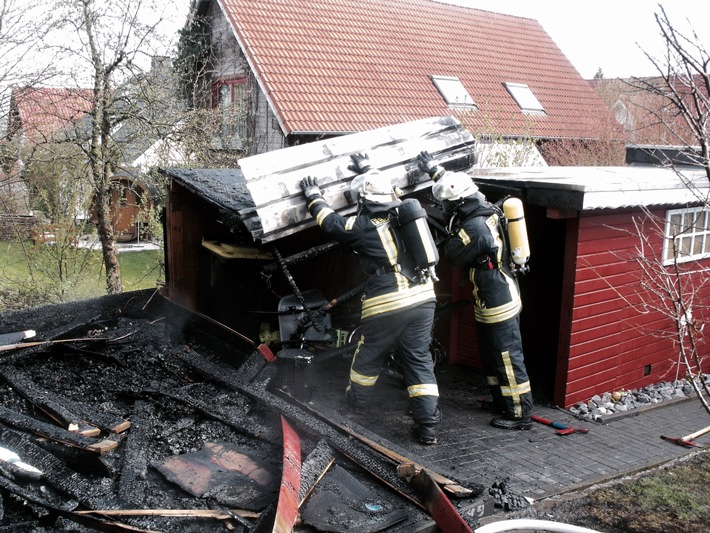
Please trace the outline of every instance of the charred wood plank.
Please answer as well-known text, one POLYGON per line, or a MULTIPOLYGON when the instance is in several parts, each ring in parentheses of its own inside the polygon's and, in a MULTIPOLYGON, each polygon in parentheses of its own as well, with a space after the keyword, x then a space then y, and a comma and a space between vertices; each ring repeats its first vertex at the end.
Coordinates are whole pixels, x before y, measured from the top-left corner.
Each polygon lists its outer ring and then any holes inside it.
POLYGON ((125 441, 123 462, 118 490, 118 495, 121 500, 136 505, 142 504, 145 498, 147 488, 145 480, 148 467, 148 459, 146 455, 150 439, 152 435, 154 410, 152 405, 143 401, 136 401, 133 406, 132 421, 132 428, 125 441))
POLYGON ((241 385, 234 377, 235 370, 209 360, 192 349, 176 354, 182 361, 219 383, 258 401, 266 408, 284 416, 295 423, 306 432, 319 439, 324 439, 338 451, 356 463, 383 483, 419 507, 422 507, 411 486, 396 476, 397 463, 383 456, 363 443, 358 442, 322 420, 266 390, 256 382, 247 387, 241 385))
POLYGON ((335 451, 328 445, 326 441, 321 440, 311 452, 307 456, 301 466, 301 484, 299 496, 299 507, 303 504, 318 483, 335 462, 335 451))
POLYGON ((0 346, 19 343, 25 339, 29 338, 33 338, 37 333, 33 330, 26 330, 22 331, 12 332, 0 334, 0 346))
POLYGON ((207 417, 224 424, 230 427, 239 433, 252 438, 260 438, 264 432, 264 427, 256 422, 249 414, 247 409, 242 409, 238 407, 230 409, 227 408, 216 401, 209 403, 203 401, 192 397, 184 392, 176 394, 165 390, 149 389, 144 389, 139 391, 131 391, 131 394, 146 396, 164 397, 180 403, 207 417))
POLYGON ((0 440, 6 447, 15 451, 23 460, 43 472, 43 483, 52 487, 78 501, 97 507, 115 507, 118 503, 113 492, 113 484, 97 483, 94 477, 87 476, 68 467, 66 463, 34 442, 32 438, 23 433, 14 430, 0 424, 0 440))
POLYGON ((119 522, 100 519, 89 515, 84 515, 75 513, 37 496, 26 489, 0 476, 0 487, 6 491, 22 498, 27 501, 51 511, 64 518, 92 529, 109 533, 162 533, 153 529, 146 529, 119 522))
POLYGON ((283 459, 282 476, 273 530, 274 533, 289 533, 293 530, 298 514, 300 486, 301 480, 301 449, 298 435, 289 424, 283 414, 281 418, 283 435, 283 459))
POLYGON ((44 438, 70 446, 101 454, 114 449, 118 446, 118 441, 110 439, 96 440, 90 438, 75 434, 63 429, 11 410, 3 406, 0 406, 0 421, 19 429, 30 432, 44 438))
POLYGON ((0 366, 0 377, 16 391, 27 399, 33 406, 37 407, 63 428, 83 436, 92 437, 100 434, 100 429, 91 424, 62 404, 60 396, 41 388, 25 376, 13 365, 0 366))
POLYGON ((88 404, 80 402, 67 398, 63 398, 61 402, 88 423, 93 425, 105 431, 116 434, 125 432, 132 426, 131 421, 107 412, 94 409, 88 404))

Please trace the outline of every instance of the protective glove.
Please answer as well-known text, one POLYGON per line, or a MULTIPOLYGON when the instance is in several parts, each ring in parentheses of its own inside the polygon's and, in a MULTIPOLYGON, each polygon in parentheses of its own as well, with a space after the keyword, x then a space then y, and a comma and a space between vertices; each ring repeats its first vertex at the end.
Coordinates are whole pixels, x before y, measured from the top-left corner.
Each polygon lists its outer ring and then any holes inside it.
POLYGON ((315 177, 308 177, 301 179, 300 186, 302 191, 308 202, 309 202, 318 197, 322 197, 322 192, 319 186, 315 177))
POLYGON ((351 154, 352 163, 347 168, 352 171, 358 174, 363 174, 371 170, 371 166, 369 163, 369 155, 361 153, 351 154))
POLYGON ((445 169, 441 166, 436 163, 430 153, 426 151, 422 151, 417 157, 418 161, 418 165, 421 171, 427 173, 432 180, 436 181, 444 173, 445 169))

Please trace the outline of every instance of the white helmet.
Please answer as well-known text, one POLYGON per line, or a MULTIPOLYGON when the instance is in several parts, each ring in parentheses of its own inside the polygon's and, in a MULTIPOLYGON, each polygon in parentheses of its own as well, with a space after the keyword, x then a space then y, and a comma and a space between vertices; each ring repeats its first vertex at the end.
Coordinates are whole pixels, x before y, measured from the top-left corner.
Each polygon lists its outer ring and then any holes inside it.
POLYGON ((364 174, 355 177, 351 183, 351 190, 356 193, 360 194, 367 200, 381 204, 398 203, 399 201, 390 178, 377 170, 372 170, 364 174))
POLYGON ((435 198, 440 201, 447 200, 457 200, 464 197, 470 196, 478 192, 478 188, 469 176, 462 172, 446 172, 432 187, 432 193, 435 198))

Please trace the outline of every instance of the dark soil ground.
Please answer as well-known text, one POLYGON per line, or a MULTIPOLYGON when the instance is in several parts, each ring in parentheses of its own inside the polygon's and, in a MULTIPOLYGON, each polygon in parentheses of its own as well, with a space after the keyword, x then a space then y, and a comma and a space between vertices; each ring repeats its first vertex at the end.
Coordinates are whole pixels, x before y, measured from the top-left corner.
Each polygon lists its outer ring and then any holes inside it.
POLYGON ((681 533, 710 531, 710 452, 701 449, 698 453, 655 470, 641 473, 635 476, 621 479, 577 493, 572 493, 537 502, 531 509, 523 512, 509 513, 506 519, 529 518, 561 522, 589 528, 605 533, 681 533))

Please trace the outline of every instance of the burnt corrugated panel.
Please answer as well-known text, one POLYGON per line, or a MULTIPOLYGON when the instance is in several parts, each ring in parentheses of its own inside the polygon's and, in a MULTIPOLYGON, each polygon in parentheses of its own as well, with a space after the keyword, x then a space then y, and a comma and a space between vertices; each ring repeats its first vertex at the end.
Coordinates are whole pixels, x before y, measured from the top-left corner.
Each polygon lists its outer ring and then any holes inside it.
POLYGON ((269 242, 313 226, 315 222, 308 214, 300 186, 301 180, 308 176, 317 178, 326 200, 333 209, 342 214, 354 213, 357 207, 356 198, 351 194, 350 185, 356 174, 347 167, 352 164, 351 155, 360 152, 367 153, 372 169, 378 169, 392 179, 392 183, 406 195, 431 186, 431 180, 418 169, 417 156, 422 150, 427 150, 447 169, 466 170, 472 165, 476 142, 472 134, 453 117, 443 116, 424 119, 286 148, 241 159, 240 165, 253 205, 238 211, 242 220, 248 226, 257 218, 259 223, 251 233, 255 240, 269 242))

